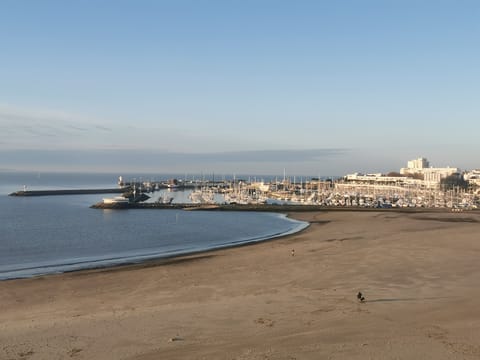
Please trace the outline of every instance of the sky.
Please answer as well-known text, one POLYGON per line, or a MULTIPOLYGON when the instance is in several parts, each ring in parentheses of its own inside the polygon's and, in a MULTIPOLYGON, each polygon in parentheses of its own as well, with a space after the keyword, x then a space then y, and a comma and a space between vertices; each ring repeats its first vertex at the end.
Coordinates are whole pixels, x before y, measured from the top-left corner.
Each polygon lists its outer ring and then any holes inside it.
POLYGON ((341 0, 337 1, 203 0, 106 0, 100 1, 28 0, 0 0, 0 170, 196 173, 284 174, 332 176, 355 172, 380 172, 397 171, 413 158, 426 157, 434 167, 480 168, 480 2, 459 0, 341 0))

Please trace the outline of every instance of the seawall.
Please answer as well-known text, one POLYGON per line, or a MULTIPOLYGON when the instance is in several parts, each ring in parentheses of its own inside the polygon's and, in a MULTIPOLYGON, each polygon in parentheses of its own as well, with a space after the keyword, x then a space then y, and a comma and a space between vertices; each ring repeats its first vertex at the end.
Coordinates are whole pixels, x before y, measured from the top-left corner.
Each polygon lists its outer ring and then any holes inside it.
POLYGON ((451 209, 443 208, 388 208, 388 209, 356 207, 333 207, 314 205, 286 205, 264 204, 195 204, 187 203, 183 204, 179 203, 168 204, 156 203, 130 203, 108 204, 100 202, 91 206, 91 208, 100 209, 177 209, 192 211, 200 210, 217 211, 245 211, 268 212, 277 212, 281 213, 300 212, 323 211, 345 211, 354 212, 358 211, 369 212, 388 212, 407 213, 432 212, 436 213, 447 212, 451 212, 451 209))
POLYGON ((63 195, 74 195, 97 194, 122 193, 123 193, 129 190, 129 188, 109 188, 105 189, 75 189, 53 190, 35 190, 19 191, 9 194, 9 196, 40 196, 63 195))

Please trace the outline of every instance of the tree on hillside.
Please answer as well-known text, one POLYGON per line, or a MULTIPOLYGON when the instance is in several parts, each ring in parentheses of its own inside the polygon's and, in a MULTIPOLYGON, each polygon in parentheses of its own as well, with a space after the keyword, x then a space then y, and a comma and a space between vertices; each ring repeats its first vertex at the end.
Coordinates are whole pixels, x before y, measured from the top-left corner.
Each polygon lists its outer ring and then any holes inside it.
POLYGON ((403 175, 398 172, 390 172, 385 176, 392 177, 404 177, 404 175, 403 175))
POLYGON ((389 172, 387 175, 387 176, 392 177, 406 177, 415 179, 422 180, 424 179, 424 175, 420 173, 417 173, 413 174, 407 173, 403 175, 398 172, 389 172))
POLYGON ((441 182, 442 187, 446 190, 450 190, 456 187, 463 189, 467 189, 469 185, 469 183, 465 180, 461 174, 456 173, 442 179, 441 182))

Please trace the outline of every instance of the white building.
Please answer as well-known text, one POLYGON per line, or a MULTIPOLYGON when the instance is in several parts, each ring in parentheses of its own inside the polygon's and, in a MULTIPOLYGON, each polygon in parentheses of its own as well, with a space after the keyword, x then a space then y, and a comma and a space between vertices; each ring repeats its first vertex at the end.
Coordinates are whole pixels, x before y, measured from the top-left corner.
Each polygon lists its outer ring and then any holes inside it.
POLYGON ((422 169, 427 168, 430 166, 428 160, 425 158, 417 158, 419 159, 412 160, 407 162, 407 168, 410 169, 422 169))
POLYGON ((424 181, 435 182, 440 183, 441 180, 447 177, 460 172, 460 169, 447 167, 448 168, 432 168, 424 169, 422 172, 424 176, 424 181))
POLYGON ((407 177, 405 176, 401 177, 397 176, 385 176, 384 174, 378 173, 369 174, 353 173, 354 174, 349 174, 344 177, 345 181, 352 184, 359 184, 366 185, 364 184, 377 185, 404 186, 405 185, 414 185, 419 186, 424 185, 424 181, 407 177))
POLYGON ((400 170, 400 174, 405 175, 423 174, 422 173, 422 171, 430 166, 428 160, 425 158, 419 158, 417 159, 411 160, 407 162, 407 167, 405 168, 401 168, 400 170))
POLYGON ((480 169, 475 169, 477 170, 472 170, 464 174, 464 179, 473 185, 480 186, 480 169))
POLYGON ((438 168, 430 167, 428 160, 425 158, 419 158, 407 162, 407 167, 400 169, 400 173, 404 175, 411 175, 418 174, 423 175, 425 182, 431 184, 440 184, 441 180, 456 173, 460 173, 460 169, 448 167, 444 168, 438 168))

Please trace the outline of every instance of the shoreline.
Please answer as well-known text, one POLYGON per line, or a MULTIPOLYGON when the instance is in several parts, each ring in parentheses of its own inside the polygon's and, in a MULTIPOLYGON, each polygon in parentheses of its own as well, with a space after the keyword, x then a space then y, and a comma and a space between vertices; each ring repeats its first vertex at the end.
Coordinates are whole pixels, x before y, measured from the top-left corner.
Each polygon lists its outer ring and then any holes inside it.
MULTIPOLYGON (((158 263, 167 262, 173 259, 188 257, 221 250, 239 247, 254 245, 259 243, 272 241, 283 238, 302 232, 310 226, 309 222, 294 220, 289 214, 277 213, 274 215, 284 217, 297 223, 296 227, 285 232, 251 238, 247 240, 241 240, 202 249, 163 255, 146 254, 133 257, 127 257, 120 259, 103 259, 87 261, 83 261, 79 263, 74 263, 44 266, 43 269, 51 269, 50 271, 21 276, 1 278, 2 274, 0 272, 0 282, 51 276, 88 271, 107 271, 112 268, 128 266, 140 266, 145 263, 158 263), (62 271, 61 268, 68 268, 62 271), (58 268, 60 270, 53 270, 58 268)), ((9 272, 3 272, 7 274, 12 273, 21 272, 26 269, 16 269, 9 272)))
MULTIPOLYGON (((298 230, 293 230, 283 233, 265 238, 256 239, 244 242, 239 242, 223 246, 196 251, 184 253, 177 255, 173 255, 154 258, 143 260, 135 261, 109 266, 108 265, 84 269, 68 271, 57 273, 47 274, 31 277, 0 280, 0 282, 5 281, 11 281, 27 279, 32 279, 39 277, 61 276, 64 274, 77 274, 82 275, 81 272, 90 273, 94 273, 122 271, 128 271, 137 268, 145 268, 170 265, 170 264, 179 263, 200 257, 207 256, 205 257, 213 256, 218 252, 232 249, 252 247, 256 245, 266 243, 283 239, 287 239, 292 236, 299 234, 307 230, 311 224, 308 222, 303 222, 306 224, 298 230)), ((289 217, 288 213, 283 215, 289 217)))
POLYGON ((360 360, 409 358, 436 359, 477 359, 480 354, 480 313, 478 306, 480 271, 478 267, 480 213, 454 213, 332 212, 289 213, 292 218, 311 223, 304 231, 275 240, 171 259, 162 263, 154 262, 25 279, 0 282, 0 301, 4 311, 0 312, 0 358, 24 358, 39 359, 66 358, 111 360, 190 359, 356 359, 360 360), (360 304, 356 298, 357 291, 362 291, 367 300, 360 304))
MULTIPOLYGON (((312 222, 297 220, 301 213, 356 212, 379 213, 431 214, 449 214, 453 212, 449 209, 439 208, 395 208, 387 209, 344 207, 325 207, 298 205, 222 205, 208 206, 187 204, 191 206, 182 210, 191 211, 227 211, 268 212, 294 220, 304 222, 304 224, 299 224, 295 229, 282 233, 264 237, 254 238, 244 241, 234 242, 203 249, 164 255, 145 254, 134 257, 122 259, 100 259, 75 263, 46 266, 44 268, 59 268, 59 270, 51 270, 44 273, 37 273, 4 278, 0 278, 0 282, 51 276, 88 271, 107 271, 113 268, 128 266, 140 266, 145 263, 161 263, 164 261, 168 262, 172 259, 181 258, 238 247, 248 246, 280 239, 305 231, 311 224, 312 222), (84 267, 78 264, 91 264, 84 267), (67 269, 61 270, 62 267, 67 269)), ((158 209, 172 209, 176 210, 181 209, 185 204, 164 205, 162 204, 152 204, 159 205, 158 209)), ((151 207, 140 206, 143 204, 133 204, 132 209, 147 209, 151 207)), ((480 211, 471 210, 467 212, 459 212, 465 214, 474 213, 480 213, 480 211)), ((22 271, 23 269, 9 271, 13 273, 22 271)), ((119 211, 125 208, 118 208, 119 211)), ((148 203, 144 205, 153 205, 148 203)))

